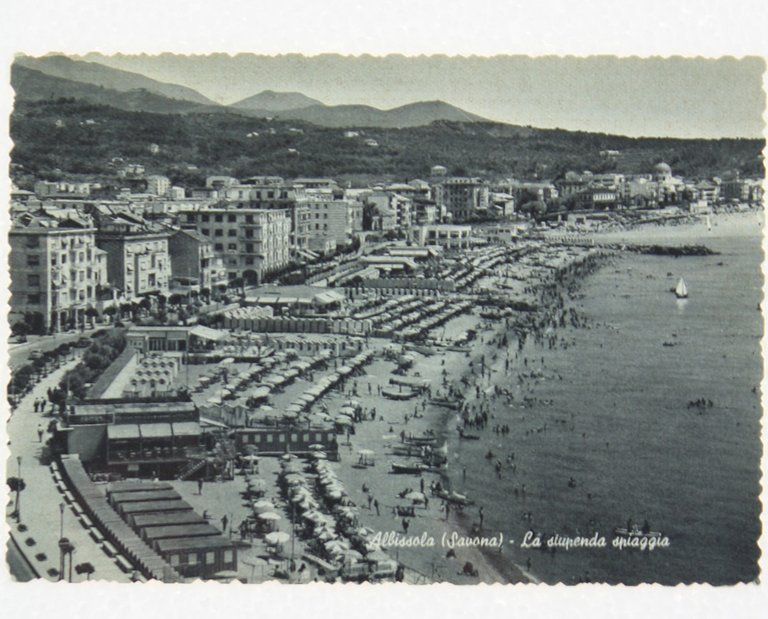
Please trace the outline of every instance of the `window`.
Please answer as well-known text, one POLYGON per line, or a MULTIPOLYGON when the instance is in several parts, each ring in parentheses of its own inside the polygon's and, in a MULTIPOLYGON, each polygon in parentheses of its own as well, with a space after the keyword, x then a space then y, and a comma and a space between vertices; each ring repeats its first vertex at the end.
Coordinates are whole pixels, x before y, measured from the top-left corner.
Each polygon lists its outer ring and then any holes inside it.
POLYGON ((254 265, 254 258, 250 256, 247 256, 245 259, 245 264, 249 266, 250 266, 254 265))
POLYGON ((188 555, 188 559, 187 564, 191 566, 194 566, 198 564, 198 557, 196 553, 191 553, 188 555))
POLYGON ((245 232, 245 238, 254 238, 254 233, 252 229, 246 229, 245 232))
POLYGON ((294 443, 298 442, 298 434, 294 433, 292 434, 291 435, 291 442, 294 443))
POLYGON ((236 237, 237 235, 237 229, 229 229, 228 232, 227 236, 230 237, 236 237))
POLYGON ((229 243, 227 247, 228 247, 228 250, 237 250, 237 243, 229 243))
POLYGON ((215 563, 215 553, 214 551, 210 551, 205 554, 205 558, 206 564, 211 565, 215 563))
POLYGON ((215 244, 214 245, 214 250, 219 251, 223 251, 223 244, 221 243, 217 243, 215 244))
POLYGON ((227 217, 227 221, 233 223, 237 221, 237 218, 235 214, 229 214, 227 217))
POLYGON ((170 562, 171 566, 178 566, 180 563, 180 555, 176 554, 172 554, 170 557, 170 562))
POLYGON ((28 295, 27 300, 28 304, 39 304, 41 298, 39 294, 32 294, 28 295))
POLYGON ((232 550, 224 550, 223 557, 223 562, 227 564, 232 563, 234 559, 234 555, 232 550))
POLYGON ((273 442, 273 435, 271 434, 267 434, 265 440, 265 442, 269 443, 273 442))
POLYGON ((246 223, 254 223, 254 218, 252 214, 249 214, 245 216, 245 219, 246 223))
POLYGON ((286 439, 286 435, 284 434, 279 434, 278 437, 278 442, 283 443, 284 443, 286 439))
POLYGON ((64 264, 67 262, 67 258, 66 254, 62 254, 61 257, 61 263, 64 264))
POLYGON ((311 434, 307 433, 303 435, 302 440, 303 442, 307 442, 307 444, 310 440, 310 435, 311 434))
POLYGON ((214 236, 217 237, 222 237, 223 235, 223 230, 221 229, 215 229, 214 232, 214 236))
POLYGON ((254 246, 253 243, 246 243, 245 248, 245 249, 247 253, 252 253, 253 251, 254 246))
POLYGON ((202 234, 206 236, 210 236, 210 229, 208 228, 204 228, 202 229, 201 230, 202 234))
POLYGON ((210 215, 208 214, 204 214, 201 216, 202 222, 209 222, 210 220, 210 215))
POLYGON ((216 214, 214 218, 215 220, 215 222, 219 223, 223 222, 223 215, 221 214, 216 214))
POLYGON ((26 246, 26 247, 30 248, 34 248, 39 247, 39 237, 33 236, 29 236, 31 237, 27 237, 26 246))
POLYGON ((39 266, 40 264, 40 256, 38 255, 28 255, 27 258, 27 265, 30 266, 39 266))

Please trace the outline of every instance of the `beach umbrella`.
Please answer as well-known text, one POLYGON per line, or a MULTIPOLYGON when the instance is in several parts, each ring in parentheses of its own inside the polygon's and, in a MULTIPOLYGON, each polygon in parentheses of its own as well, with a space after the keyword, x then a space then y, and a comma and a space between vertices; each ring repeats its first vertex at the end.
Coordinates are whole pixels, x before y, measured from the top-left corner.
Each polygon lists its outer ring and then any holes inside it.
POLYGON ((289 534, 284 532, 275 531, 267 534, 264 539, 268 544, 273 545, 280 545, 286 543, 290 538, 289 534))
POLYGON ((266 521, 270 521, 274 522, 282 519, 280 515, 275 512, 269 511, 270 512, 265 512, 258 515, 259 519, 266 521))
POLYGON ((262 499, 253 503, 253 509, 259 511, 263 512, 274 511, 274 505, 271 500, 267 499, 262 499))
POLYGON ((341 540, 330 540, 325 543, 324 546, 327 551, 332 554, 342 554, 346 551, 350 549, 348 542, 341 540))
POLYGON ((326 496, 331 499, 338 500, 340 500, 342 496, 342 492, 339 490, 335 489, 331 489, 326 492, 326 496))
POLYGON ((289 460, 295 459, 296 456, 292 454, 288 453, 281 455, 281 459, 286 462, 291 461, 289 460))
POLYGON ((325 529, 316 534, 316 537, 321 541, 328 542, 336 540, 337 536, 336 534, 326 529, 325 529))
POLYGON ((323 450, 324 448, 325 447, 321 444, 313 444, 309 445, 308 449, 313 450, 323 450))
POLYGON ((343 556, 345 561, 356 562, 362 559, 362 554, 354 549, 347 549, 341 553, 343 556))
POLYGON ((368 449, 361 449, 359 450, 358 451, 358 455, 365 456, 365 457, 372 456, 376 453, 372 450, 368 449))

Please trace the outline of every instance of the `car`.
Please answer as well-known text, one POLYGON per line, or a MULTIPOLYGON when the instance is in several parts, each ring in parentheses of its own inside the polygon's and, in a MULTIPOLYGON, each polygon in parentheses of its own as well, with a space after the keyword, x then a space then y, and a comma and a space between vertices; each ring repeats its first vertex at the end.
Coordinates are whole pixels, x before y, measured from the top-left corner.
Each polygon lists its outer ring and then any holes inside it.
POLYGON ((43 352, 39 350, 32 350, 29 356, 30 361, 31 360, 35 360, 42 359, 43 357, 43 352))
POLYGON ((91 340, 87 337, 80 337, 75 344, 76 347, 81 348, 86 348, 90 346, 91 344, 91 340))
POLYGON ((11 339, 11 343, 26 343, 28 340, 26 335, 20 334, 22 335, 17 335, 12 337, 11 339))

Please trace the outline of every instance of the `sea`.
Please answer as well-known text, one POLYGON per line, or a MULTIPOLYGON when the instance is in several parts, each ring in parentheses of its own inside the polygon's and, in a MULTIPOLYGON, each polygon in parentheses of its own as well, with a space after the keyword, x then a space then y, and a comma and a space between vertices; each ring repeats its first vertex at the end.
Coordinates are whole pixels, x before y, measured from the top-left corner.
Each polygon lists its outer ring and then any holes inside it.
POLYGON ((449 477, 454 490, 467 493, 483 510, 483 534, 503 533, 511 541, 495 559, 524 568, 537 580, 548 583, 599 582, 633 584, 649 582, 667 584, 704 582, 719 585, 756 581, 758 577, 760 502, 762 339, 762 229, 754 213, 735 221, 715 218, 710 232, 704 224, 680 232, 679 243, 707 245, 719 255, 679 258, 622 252, 584 280, 576 297, 566 303, 586 319, 586 327, 556 329, 559 345, 553 349, 528 343, 507 372, 502 365, 494 381, 514 392, 513 404, 494 402, 489 428, 479 431, 480 441, 461 441, 451 431, 449 477), (615 528, 644 523, 668 540, 668 546, 645 550, 613 547, 615 528), (546 538, 604 537, 605 547, 540 549, 521 546, 528 530, 546 538), (690 298, 679 301, 671 291, 683 276, 690 298), (509 425, 509 434, 499 435, 491 430, 495 424, 509 425), (498 458, 504 464, 499 476, 493 466, 498 458), (521 380, 520 373, 535 375, 521 380))

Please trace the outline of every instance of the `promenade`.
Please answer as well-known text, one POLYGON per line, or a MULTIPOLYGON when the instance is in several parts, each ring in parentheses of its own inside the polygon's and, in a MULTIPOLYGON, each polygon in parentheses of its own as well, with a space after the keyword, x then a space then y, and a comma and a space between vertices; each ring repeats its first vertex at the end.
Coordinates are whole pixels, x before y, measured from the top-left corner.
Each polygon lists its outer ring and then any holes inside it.
MULTIPOLYGON (((75 548, 72 558, 73 566, 86 562, 90 563, 96 569, 89 579, 130 582, 130 574, 124 574, 89 536, 57 489, 49 467, 40 462, 45 442, 49 436, 46 431, 40 442, 38 435, 38 428, 46 429, 52 417, 34 411, 34 401, 38 398, 45 398, 48 389, 56 386, 67 371, 73 368, 80 360, 76 357, 43 379, 21 402, 8 421, 7 429, 13 457, 7 462, 7 477, 19 476, 19 465, 16 457, 22 458, 20 475, 27 487, 20 493, 20 523, 12 517, 16 496, 11 494, 5 511, 11 534, 34 571, 42 578, 57 582, 60 559, 58 542, 63 521, 63 534, 75 548), (64 505, 63 518, 59 505, 64 505)), ((86 581, 86 576, 77 574, 73 567, 72 582, 86 581)), ((64 576, 69 578, 69 558, 64 576)))

